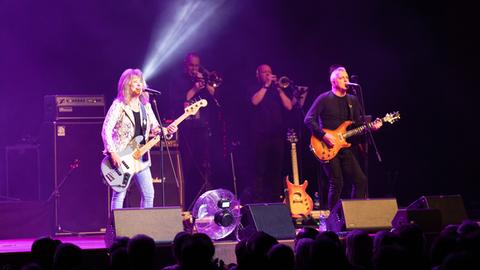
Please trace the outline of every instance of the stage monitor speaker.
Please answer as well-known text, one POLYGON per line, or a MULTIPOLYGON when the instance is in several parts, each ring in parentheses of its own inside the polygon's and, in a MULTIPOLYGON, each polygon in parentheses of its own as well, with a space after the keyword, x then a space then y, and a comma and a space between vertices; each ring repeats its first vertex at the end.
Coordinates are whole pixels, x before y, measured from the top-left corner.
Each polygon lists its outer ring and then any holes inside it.
POLYGON ((107 224, 108 208, 108 187, 103 182, 100 172, 100 163, 103 157, 103 145, 101 137, 102 122, 98 121, 92 122, 65 122, 59 121, 55 122, 45 122, 42 127, 42 135, 40 139, 41 171, 41 178, 40 193, 41 199, 54 203, 55 233, 101 232, 107 224))
MULTIPOLYGON (((154 207, 181 206, 184 210, 184 185, 181 156, 179 151, 170 151, 173 164, 173 169, 168 155, 166 151, 163 152, 163 178, 161 173, 162 169, 162 154, 158 149, 150 151, 152 165, 151 168, 152 178, 155 192, 154 203, 154 207)), ((132 183, 127 194, 127 196, 124 203, 125 207, 140 207, 140 193, 136 184, 132 183)))
POLYGON ((466 212, 462 198, 460 195, 447 195, 443 196, 423 196, 418 199, 408 206, 407 209, 436 209, 440 210, 442 223, 442 228, 448 225, 453 224, 460 224, 463 220, 468 219, 467 212, 466 212))
POLYGON ((117 237, 127 236, 125 237, 132 237, 138 234, 144 234, 150 236, 157 242, 172 242, 175 236, 178 232, 183 231, 183 220, 180 207, 162 207, 160 208, 131 208, 117 209, 113 210, 115 233, 117 237))
POLYGON ((441 213, 439 209, 399 209, 396 214, 392 222, 392 227, 397 229, 406 224, 417 224, 425 233, 432 232, 439 232, 442 226, 441 213))
POLYGON ((284 203, 267 203, 265 204, 246 204, 241 210, 242 215, 240 229, 238 231, 238 238, 242 240, 247 239, 254 233, 257 231, 262 231, 278 239, 291 239, 295 238, 295 230, 289 209, 287 207, 284 203))
POLYGON ((340 200, 332 210, 327 220, 327 229, 336 232, 351 231, 349 230, 359 229, 369 231, 376 231, 391 228, 391 223, 398 209, 396 198, 386 198, 384 199, 360 199, 340 200))

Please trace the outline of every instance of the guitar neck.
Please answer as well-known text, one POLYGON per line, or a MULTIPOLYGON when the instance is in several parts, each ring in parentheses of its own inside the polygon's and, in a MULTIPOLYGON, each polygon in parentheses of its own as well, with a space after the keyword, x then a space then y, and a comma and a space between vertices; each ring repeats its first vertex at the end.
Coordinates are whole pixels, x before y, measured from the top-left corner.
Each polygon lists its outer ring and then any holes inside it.
MULTIPOLYGON (((137 156, 140 157, 142 156, 160 141, 161 139, 160 135, 158 135, 153 138, 154 139, 149 140, 146 144, 139 148, 138 151, 137 156)), ((190 114, 186 112, 172 122, 172 124, 176 125, 177 126, 183 121, 190 115, 190 114)))
POLYGON ((184 113, 179 117, 172 122, 172 124, 176 125, 177 126, 182 122, 188 117, 192 114, 186 112, 184 113))
POLYGON ((296 143, 291 143, 291 151, 292 167, 293 181, 295 185, 299 185, 299 176, 297 159, 296 148, 296 143))
POLYGON ((161 138, 159 134, 152 139, 150 140, 144 145, 137 150, 136 157, 140 158, 142 156, 148 151, 155 145, 159 142, 161 138))
MULTIPOLYGON (((361 134, 363 134, 367 128, 371 128, 373 126, 374 122, 370 122, 370 123, 365 124, 359 127, 353 129, 346 132, 344 136, 345 140, 347 138, 361 134)), ((384 118, 382 118, 381 121, 384 122, 384 118)))

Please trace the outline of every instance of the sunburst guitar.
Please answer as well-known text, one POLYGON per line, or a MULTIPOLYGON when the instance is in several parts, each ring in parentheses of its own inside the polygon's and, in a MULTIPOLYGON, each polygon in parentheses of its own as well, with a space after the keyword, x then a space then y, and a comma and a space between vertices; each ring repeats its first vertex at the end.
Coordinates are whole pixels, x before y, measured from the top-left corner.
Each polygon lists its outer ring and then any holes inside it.
POLYGON ((308 181, 306 179, 301 185, 299 182, 299 175, 297 158, 296 143, 298 142, 298 138, 293 130, 289 130, 287 135, 287 139, 291 145, 291 151, 292 167, 293 183, 289 181, 288 175, 286 176, 287 196, 286 200, 287 200, 293 218, 297 218, 304 217, 310 214, 313 208, 313 202, 311 197, 307 194, 306 189, 308 185, 308 181))
MULTIPOLYGON (((124 150, 118 153, 122 161, 120 167, 115 167, 108 156, 103 159, 101 163, 101 171, 106 184, 107 184, 114 190, 118 192, 124 191, 128 188, 134 174, 148 167, 150 163, 147 161, 142 161, 142 156, 150 150, 155 145, 160 141, 161 137, 158 135, 143 145, 140 144, 144 136, 137 136, 130 142, 124 150)), ((207 100, 202 99, 185 108, 183 114, 175 120, 174 120, 172 124, 178 125, 189 116, 196 114, 201 107, 207 106, 207 100)))
MULTIPOLYGON (((329 147, 324 141, 320 139, 315 136, 311 136, 311 141, 310 148, 316 157, 322 162, 327 162, 335 157, 342 148, 346 148, 352 145, 345 140, 348 138, 356 135, 363 134, 366 129, 371 127, 375 122, 375 121, 347 131, 348 126, 352 125, 352 121, 345 121, 339 126, 334 130, 323 129, 324 132, 333 135, 335 139, 333 147, 329 147)), ((376 120, 392 124, 400 119, 400 114, 398 111, 396 112, 386 114, 383 118, 376 120)))

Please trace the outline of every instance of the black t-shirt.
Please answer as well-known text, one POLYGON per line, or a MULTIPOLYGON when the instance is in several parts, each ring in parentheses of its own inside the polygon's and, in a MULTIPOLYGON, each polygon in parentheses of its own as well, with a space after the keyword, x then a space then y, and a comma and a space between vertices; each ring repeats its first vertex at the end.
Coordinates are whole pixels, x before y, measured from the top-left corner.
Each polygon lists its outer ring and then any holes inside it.
POLYGON ((313 134, 320 138, 324 136, 323 128, 333 130, 345 121, 353 119, 354 123, 351 127, 357 126, 360 122, 360 106, 357 97, 349 94, 342 97, 335 95, 332 91, 328 91, 319 95, 307 113, 304 121, 308 128, 309 127, 313 134))
MULTIPOLYGON (((260 103, 255 106, 252 103, 252 130, 256 135, 263 136, 285 136, 286 121, 285 120, 287 111, 283 105, 277 89, 272 85, 267 90, 264 97, 260 103)), ((260 84, 256 84, 250 88, 249 97, 250 98, 263 86, 260 84)), ((287 90, 286 92, 287 96, 289 94, 287 90)))
MULTIPOLYGON (((144 136, 141 124, 140 112, 133 111, 134 118, 135 124, 135 129, 134 138, 140 135, 144 136)), ((145 138, 143 138, 141 143, 144 144, 145 144, 145 138)))

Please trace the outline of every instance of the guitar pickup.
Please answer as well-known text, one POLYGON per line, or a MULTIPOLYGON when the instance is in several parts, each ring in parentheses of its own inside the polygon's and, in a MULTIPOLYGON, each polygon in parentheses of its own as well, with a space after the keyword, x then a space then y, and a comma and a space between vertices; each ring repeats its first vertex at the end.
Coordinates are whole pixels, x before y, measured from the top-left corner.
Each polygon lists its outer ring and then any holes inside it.
POLYGON ((118 168, 115 168, 114 170, 120 177, 122 174, 118 168))
POLYGON ((113 181, 115 179, 109 172, 107 175, 106 173, 106 177, 109 182, 113 181))
POLYGON ((125 173, 124 177, 123 178, 122 186, 126 186, 130 177, 130 174, 129 173, 125 173))
POLYGON ((122 161, 122 163, 126 169, 130 169, 129 168, 128 164, 124 161, 122 161))

